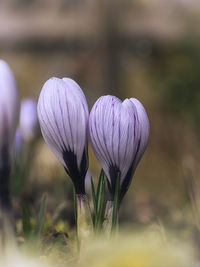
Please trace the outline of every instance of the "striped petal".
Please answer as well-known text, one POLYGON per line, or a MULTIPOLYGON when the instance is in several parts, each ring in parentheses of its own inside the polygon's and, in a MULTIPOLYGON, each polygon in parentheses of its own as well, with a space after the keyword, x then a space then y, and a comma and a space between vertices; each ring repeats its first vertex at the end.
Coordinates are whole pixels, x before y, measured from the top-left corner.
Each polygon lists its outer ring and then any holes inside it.
POLYGON ((146 147, 148 139, 149 127, 148 118, 144 116, 143 107, 140 102, 132 99, 126 99, 123 103, 120 99, 109 95, 100 97, 94 105, 91 111, 89 121, 89 128, 91 141, 93 149, 104 170, 108 181, 108 185, 111 195, 114 196, 115 186, 117 176, 120 172, 120 182, 121 198, 127 190, 133 175, 134 170, 146 147))
POLYGON ((57 78, 51 78, 44 84, 38 102, 38 115, 42 133, 46 142, 63 165, 73 181, 78 191, 81 183, 81 190, 83 190, 85 176, 88 166, 87 145, 88 147, 88 116, 89 116, 87 103, 84 95, 81 89, 76 82, 70 79, 66 78, 61 79, 57 78))
POLYGON ((150 126, 148 117, 145 109, 141 103, 140 101, 135 98, 131 98, 130 101, 134 104, 137 111, 138 117, 138 122, 140 126, 141 131, 140 136, 140 143, 137 154, 135 160, 134 165, 135 163, 135 169, 137 165, 146 149, 148 142, 150 130, 150 126))

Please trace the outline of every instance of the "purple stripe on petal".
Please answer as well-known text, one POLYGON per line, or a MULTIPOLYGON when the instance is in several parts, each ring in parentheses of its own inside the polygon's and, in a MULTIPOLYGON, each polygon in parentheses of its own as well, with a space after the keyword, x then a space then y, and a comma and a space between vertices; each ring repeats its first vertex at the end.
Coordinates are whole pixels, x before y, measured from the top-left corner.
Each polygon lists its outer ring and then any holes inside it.
MULTIPOLYGON (((105 149, 104 151, 103 144, 100 140, 99 136, 99 132, 100 133, 97 127, 97 107, 95 107, 95 115, 96 115, 94 123, 95 127, 95 131, 96 131, 97 138, 101 147, 102 151, 105 155, 108 161, 109 162, 111 163, 112 162, 110 158, 108 152, 107 154, 106 143, 105 144, 104 142, 105 147, 105 149)), ((104 133, 104 127, 102 127, 103 135, 103 139, 104 141, 105 143, 104 133)))
POLYGON ((58 141, 57 141, 59 145, 57 146, 61 146, 62 150, 64 150, 65 149, 63 145, 62 141, 60 141, 60 137, 59 136, 56 132, 53 126, 49 117, 45 108, 45 101, 44 103, 45 99, 43 97, 44 110, 47 120, 47 122, 50 127, 50 130, 51 128, 55 137, 58 141))

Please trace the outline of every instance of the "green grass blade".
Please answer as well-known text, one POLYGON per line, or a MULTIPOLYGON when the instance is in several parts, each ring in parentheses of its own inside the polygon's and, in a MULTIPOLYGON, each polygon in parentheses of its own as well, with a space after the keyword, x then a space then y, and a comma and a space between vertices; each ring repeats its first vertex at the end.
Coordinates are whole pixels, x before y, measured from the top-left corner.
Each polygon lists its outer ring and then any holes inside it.
POLYGON ((91 178, 91 185, 92 197, 93 201, 94 213, 94 222, 95 222, 97 214, 97 201, 96 196, 95 189, 92 177, 91 178))
POLYGON ((73 187, 73 196, 74 210, 75 223, 76 227, 76 232, 77 230, 77 201, 76 194, 74 186, 73 187))
POLYGON ((96 196, 97 202, 97 207, 98 205, 100 191, 100 189, 102 185, 102 179, 104 179, 104 173, 103 168, 100 173, 99 179, 98 183, 96 196))
POLYGON ((98 232, 100 230, 103 223, 104 208, 106 207, 104 207, 105 201, 105 181, 104 176, 102 176, 100 188, 99 192, 98 209, 97 220, 97 224, 96 228, 98 232))
POLYGON ((118 213, 119 199, 120 183, 120 173, 118 173, 116 182, 115 187, 114 203, 113 211, 112 222, 112 231, 110 232, 114 232, 116 229, 118 218, 118 213))
POLYGON ((41 205, 40 203, 40 208, 37 220, 35 232, 36 237, 38 237, 39 238, 41 234, 44 223, 45 213, 46 206, 47 194, 45 193, 42 198, 41 205))
POLYGON ((23 231, 25 238, 28 238, 30 236, 31 230, 30 215, 30 211, 28 205, 25 205, 25 203, 22 207, 22 223, 23 231))
POLYGON ((99 176, 99 179, 96 192, 96 214, 94 224, 94 226, 95 229, 96 231, 99 223, 100 218, 99 220, 99 211, 102 195, 101 196, 102 187, 102 183, 104 179, 104 172, 102 168, 99 176))

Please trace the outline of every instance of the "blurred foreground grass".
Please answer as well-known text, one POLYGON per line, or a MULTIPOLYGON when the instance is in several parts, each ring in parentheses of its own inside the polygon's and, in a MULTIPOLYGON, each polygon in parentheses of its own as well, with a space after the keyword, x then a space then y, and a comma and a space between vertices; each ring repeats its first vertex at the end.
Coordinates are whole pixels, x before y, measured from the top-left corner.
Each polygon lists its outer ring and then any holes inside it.
POLYGON ((194 248, 194 244, 192 240, 183 236, 178 239, 175 232, 165 231, 165 235, 155 228, 153 229, 148 229, 145 231, 133 231, 129 230, 123 231, 114 239, 108 240, 101 236, 97 239, 88 241, 82 248, 79 256, 76 251, 75 244, 60 234, 53 241, 54 245, 50 247, 50 243, 45 245, 47 241, 44 238, 39 248, 34 250, 27 250, 27 244, 23 245, 20 250, 15 247, 8 242, 5 252, 7 253, 1 255, 2 251, 0 253, 0 262, 1 266, 6 266, 10 267, 17 266, 36 267, 34 266, 49 267, 53 266, 60 267, 69 266, 74 267, 85 266, 102 267, 100 266, 108 267, 117 266, 132 267, 178 267, 199 266, 199 259, 197 251, 194 248))

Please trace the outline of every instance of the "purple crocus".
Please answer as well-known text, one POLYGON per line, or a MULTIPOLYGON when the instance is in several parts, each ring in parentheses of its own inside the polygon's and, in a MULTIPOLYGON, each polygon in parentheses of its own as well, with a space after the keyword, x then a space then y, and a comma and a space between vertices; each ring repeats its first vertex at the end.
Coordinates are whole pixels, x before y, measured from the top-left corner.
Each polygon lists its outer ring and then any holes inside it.
POLYGON ((14 140, 15 133, 18 120, 18 95, 16 82, 13 74, 10 68, 6 62, 2 60, 0 60, 0 152, 2 156, 2 151, 7 150, 10 152, 12 148, 14 140))
POLYGON ((67 78, 60 79, 58 78, 50 78, 44 85, 40 94, 37 108, 39 121, 44 139, 54 153, 62 164, 74 183, 76 194, 85 194, 85 188, 84 183, 86 174, 88 167, 88 121, 89 115, 87 103, 84 95, 81 89, 77 83, 71 79, 67 78))
POLYGON ((10 206, 9 189, 9 179, 11 160, 11 156, 16 128, 18 120, 18 95, 16 82, 13 74, 10 68, 6 62, 0 59, 0 206, 6 209, 10 206))
POLYGON ((37 107, 35 100, 27 98, 28 99, 21 100, 19 125, 22 137, 25 141, 29 141, 33 139, 36 133, 38 128, 38 124, 37 107))
POLYGON ((120 175, 120 201, 128 189, 137 165, 144 152, 147 145, 149 134, 149 121, 145 110, 142 104, 137 99, 133 98, 122 101, 116 97, 108 95, 109 96, 103 96, 98 99, 91 110, 89 121, 89 128, 91 141, 93 149, 104 170, 107 180, 109 190, 113 200, 117 176, 120 175))
POLYGON ((21 154, 23 146, 23 139, 22 134, 19 128, 20 127, 18 127, 15 134, 14 145, 14 154, 15 158, 19 158, 17 157, 21 154))

